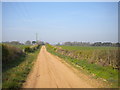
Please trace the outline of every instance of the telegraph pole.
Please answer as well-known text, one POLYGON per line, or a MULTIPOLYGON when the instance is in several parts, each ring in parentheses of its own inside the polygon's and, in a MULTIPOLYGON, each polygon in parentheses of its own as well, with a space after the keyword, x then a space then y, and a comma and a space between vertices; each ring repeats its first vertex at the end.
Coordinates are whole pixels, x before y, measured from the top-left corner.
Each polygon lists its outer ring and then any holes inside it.
POLYGON ((38 34, 36 32, 36 44, 38 41, 38 34))

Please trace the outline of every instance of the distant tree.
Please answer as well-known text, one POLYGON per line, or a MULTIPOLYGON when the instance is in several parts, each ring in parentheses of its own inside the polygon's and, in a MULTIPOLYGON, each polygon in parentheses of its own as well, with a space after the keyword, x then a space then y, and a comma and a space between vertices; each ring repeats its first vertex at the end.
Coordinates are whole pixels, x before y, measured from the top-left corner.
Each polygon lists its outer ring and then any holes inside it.
POLYGON ((102 46, 102 42, 96 42, 91 46, 102 46))
POLYGON ((71 46, 88 46, 92 45, 88 42, 64 42, 63 46, 64 45, 71 46))
POLYGON ((26 45, 30 45, 31 44, 31 40, 30 42, 29 40, 25 42, 26 45))
POLYGON ((70 42, 65 42, 64 45, 71 46, 72 46, 72 43, 70 42))
POLYGON ((7 42, 1 42, 5 44, 10 44, 10 42, 6 41, 7 42))
POLYGON ((32 41, 32 44, 36 44, 36 41, 32 41))
POLYGON ((12 42, 5 41, 7 42, 2 42, 2 43, 15 45, 22 45, 23 43, 18 42, 20 41, 10 41, 12 42))
POLYGON ((115 46, 120 47, 120 43, 119 42, 115 44, 115 46))
POLYGON ((21 43, 18 41, 11 41, 10 44, 16 45, 20 45, 21 43))
POLYGON ((58 46, 60 46, 60 43, 55 44, 58 46))
POLYGON ((37 44, 42 45, 46 44, 42 41, 38 41, 37 44))
POLYGON ((47 42, 43 43, 46 44, 50 44, 47 42))
POLYGON ((102 46, 112 46, 112 43, 110 42, 106 42, 102 43, 102 46))

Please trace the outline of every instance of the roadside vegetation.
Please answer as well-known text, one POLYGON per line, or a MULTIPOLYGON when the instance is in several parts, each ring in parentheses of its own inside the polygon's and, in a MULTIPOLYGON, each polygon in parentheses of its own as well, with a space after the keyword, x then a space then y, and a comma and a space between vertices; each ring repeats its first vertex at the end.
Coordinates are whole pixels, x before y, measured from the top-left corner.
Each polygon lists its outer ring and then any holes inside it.
POLYGON ((26 47, 30 47, 32 45, 12 45, 14 46, 21 49, 25 49, 26 47))
POLYGON ((2 58, 1 60, 2 56, 2 44, 0 44, 0 61, 2 61, 2 58))
POLYGON ((54 46, 47 44, 46 46, 48 51, 53 54, 58 56, 58 57, 62 58, 67 62, 79 69, 81 69, 89 73, 92 73, 90 74, 94 76, 92 77, 98 78, 102 78, 105 82, 109 83, 110 87, 118 87, 118 78, 119 64, 118 60, 119 56, 118 49, 117 47, 90 47, 74 46, 54 46))
POLYGON ((17 46, 5 44, 2 44, 2 88, 20 88, 25 81, 27 76, 32 68, 33 64, 36 59, 38 54, 41 47, 40 45, 28 46, 24 45, 20 46, 19 45, 17 46), (29 46, 29 50, 27 49, 29 46))
MULTIPOLYGON (((0 42, 0 72, 2 72, 2 44, 0 42)), ((0 73, 0 88, 2 88, 2 73, 0 73)))
POLYGON ((93 46, 95 47, 91 46, 93 47, 89 46, 90 47, 86 46, 88 47, 74 46, 59 46, 61 47, 56 47, 57 49, 56 51, 67 56, 69 56, 73 58, 76 58, 82 60, 82 59, 86 60, 91 63, 95 63, 100 65, 103 66, 109 66, 115 69, 119 69, 119 62, 120 64, 119 59, 119 52, 118 47, 99 47, 93 46))

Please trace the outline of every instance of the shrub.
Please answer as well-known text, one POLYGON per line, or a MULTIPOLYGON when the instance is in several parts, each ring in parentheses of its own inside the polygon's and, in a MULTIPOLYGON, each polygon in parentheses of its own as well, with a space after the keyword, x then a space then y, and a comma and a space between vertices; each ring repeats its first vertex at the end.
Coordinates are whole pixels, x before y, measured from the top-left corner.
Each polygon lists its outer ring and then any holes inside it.
POLYGON ((35 51, 40 48, 40 45, 36 45, 29 47, 25 47, 24 51, 28 53, 31 53, 35 51))
POLYGON ((7 59, 9 55, 9 52, 7 46, 2 44, 2 60, 5 62, 7 62, 8 59, 7 59))
POLYGON ((4 44, 2 44, 2 63, 6 63, 10 62, 19 57, 23 55, 25 55, 25 53, 20 49, 10 45, 4 44))
POLYGON ((32 49, 30 47, 26 47, 25 50, 25 52, 32 52, 32 49))

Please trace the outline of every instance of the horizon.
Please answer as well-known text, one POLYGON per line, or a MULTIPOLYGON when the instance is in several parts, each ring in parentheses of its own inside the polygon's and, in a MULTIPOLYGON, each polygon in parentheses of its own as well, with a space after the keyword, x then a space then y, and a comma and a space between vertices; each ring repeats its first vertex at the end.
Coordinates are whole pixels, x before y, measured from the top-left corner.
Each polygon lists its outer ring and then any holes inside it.
POLYGON ((17 41, 24 42, 28 40, 32 41, 37 39, 36 38, 35 34, 38 33, 38 40, 46 42, 53 44, 65 42, 69 41, 72 42, 76 41, 79 42, 91 42, 89 43, 98 42, 111 42, 113 43, 118 42, 118 2, 44 2, 46 3, 40 2, 23 2, 25 3, 20 2, 14 3, 16 2, 3 2, 2 5, 2 14, 3 18, 2 22, 3 32, 2 31, 3 36, 2 40, 3 42, 8 41, 17 41))
MULTIPOLYGON (((94 42, 85 42, 79 41, 81 42, 76 41, 72 41, 60 42, 52 43, 41 41, 40 42, 48 43, 52 45, 55 45, 59 43, 59 44, 63 44, 67 42, 71 42, 71 43, 75 42, 80 43, 87 43, 92 44, 100 42, 102 43, 110 43, 115 44, 120 42, 101 42, 102 41, 94 42)), ((4 41, 0 42, 1 43, 8 43, 15 42, 13 41, 7 41, 3 42, 4 41)), ((24 44, 27 42, 25 41, 26 42, 15 41, 16 42, 20 42, 18 43, 24 44)), ((32 45, 32 41, 30 40, 26 40, 29 41, 31 42, 32 45)), ((34 39, 33 41, 35 41, 34 39)))

